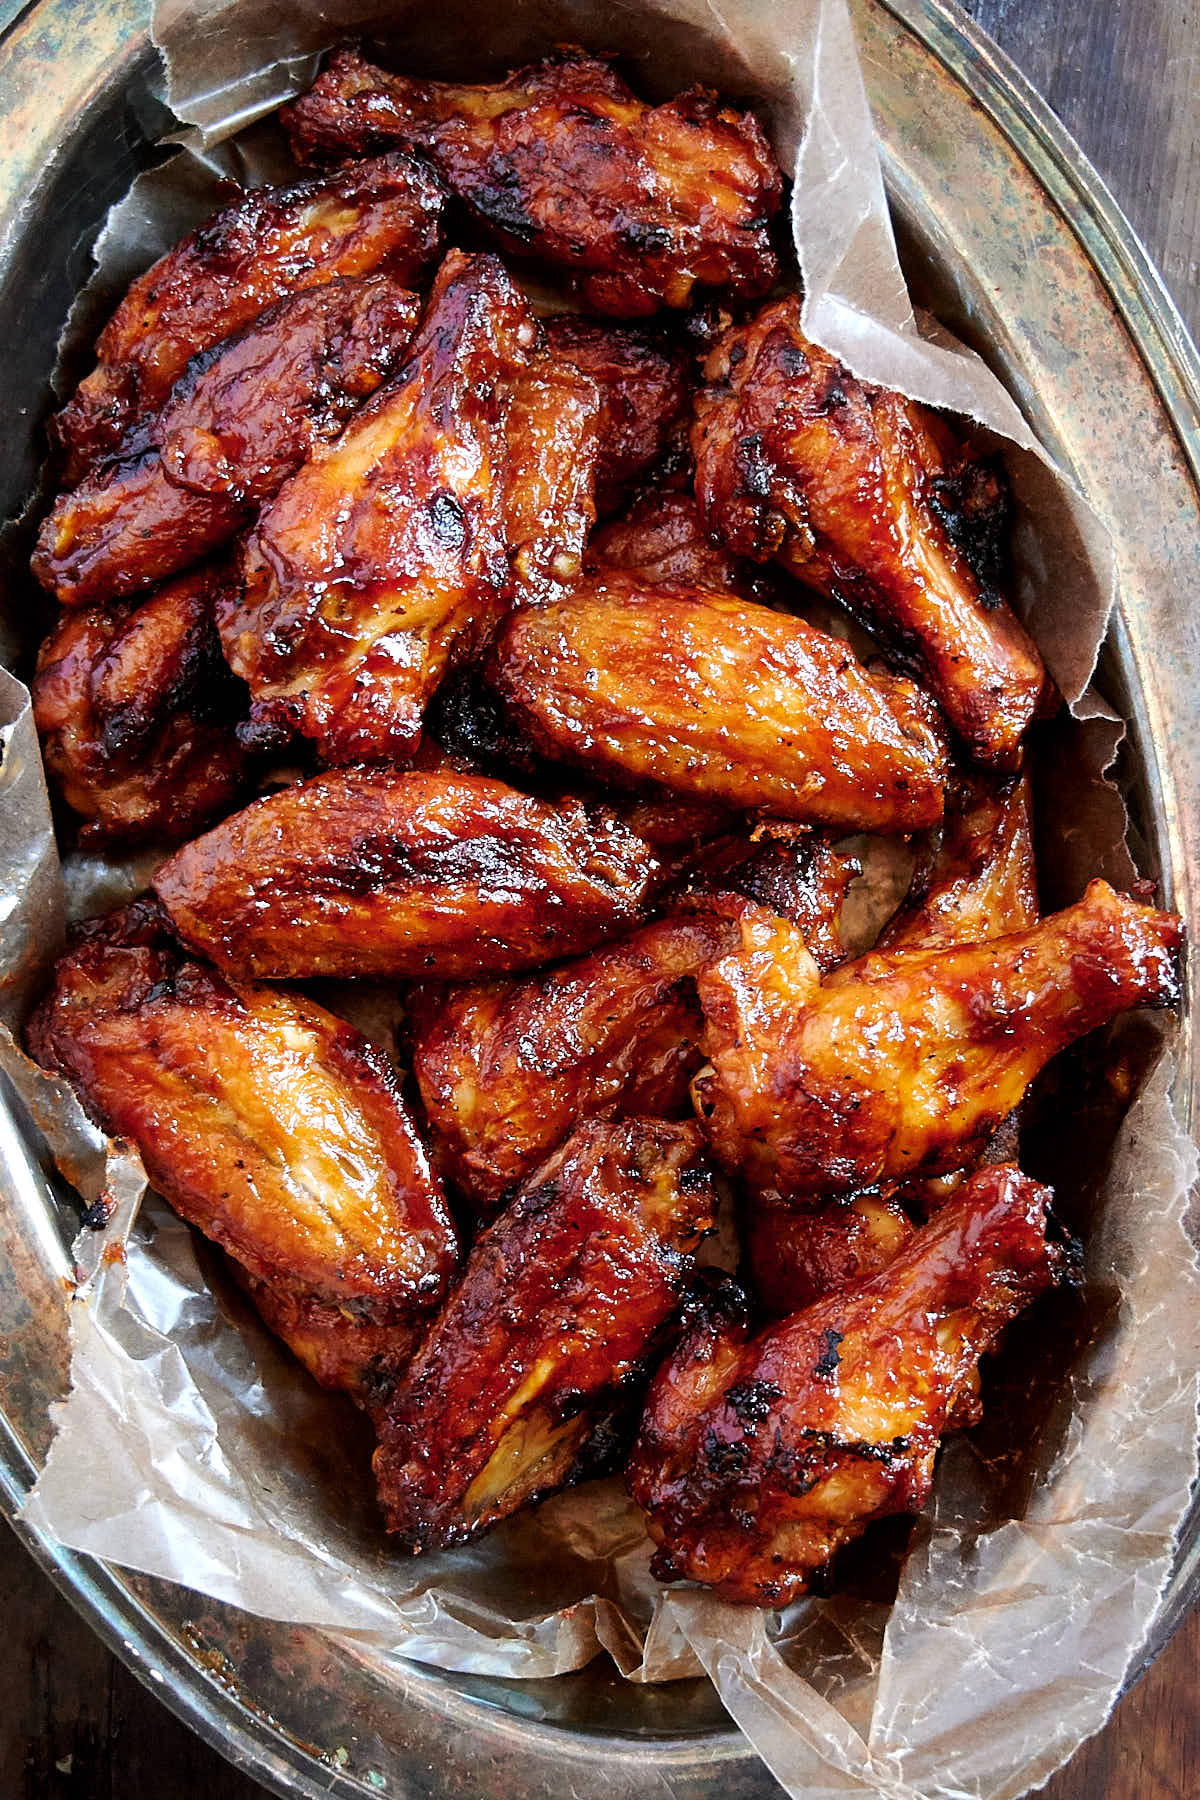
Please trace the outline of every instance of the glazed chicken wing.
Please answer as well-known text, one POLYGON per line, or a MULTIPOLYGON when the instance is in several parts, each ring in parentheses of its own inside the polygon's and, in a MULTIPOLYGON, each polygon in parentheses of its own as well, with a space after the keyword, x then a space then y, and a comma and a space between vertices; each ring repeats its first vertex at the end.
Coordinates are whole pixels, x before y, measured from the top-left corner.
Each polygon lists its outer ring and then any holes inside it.
POLYGON ((181 1216, 215 1241, 240 1265, 269 1322, 323 1382, 365 1395, 374 1377, 409 1354, 419 1329, 445 1293, 456 1262, 455 1236, 440 1188, 416 1134, 388 1059, 346 1024, 294 993, 226 981, 201 965, 186 961, 146 924, 146 908, 134 908, 124 921, 107 922, 58 964, 51 992, 29 1025, 28 1040, 36 1060, 66 1075, 100 1124, 136 1145, 151 1181, 181 1216))
POLYGON ((249 683, 254 699, 252 720, 265 737, 300 733, 314 739, 327 762, 396 761, 412 754, 419 738, 424 707, 451 659, 476 646, 499 615, 508 576, 505 534, 505 434, 513 383, 527 363, 537 330, 524 302, 496 258, 451 253, 443 263, 405 368, 356 415, 338 440, 319 448, 263 512, 244 549, 245 595, 217 615, 229 665, 249 683))
POLYGON ((231 974, 267 978, 432 976, 465 977, 531 966, 580 951, 637 923, 658 867, 648 847, 605 809, 573 802, 549 806, 488 778, 444 772, 352 771, 337 772, 292 786, 259 800, 180 851, 158 871, 154 885, 182 939, 231 974))
POLYGON ((973 559, 973 546, 1007 521, 1001 478, 952 439, 944 420, 895 393, 868 386, 801 334, 798 298, 773 303, 720 340, 708 359, 693 432, 697 493, 708 524, 737 554, 763 561, 776 557, 803 582, 839 601, 894 648, 927 685, 975 757, 981 762, 1012 768, 1021 737, 1046 691, 1046 678, 1035 646, 991 582, 997 558, 973 559))
POLYGON ((694 1096, 719 1159, 758 1192, 792 1198, 821 1196, 972 1165, 995 1126, 1017 1105, 1029 1083, 1055 1052, 1131 1007, 1174 1004, 1178 997, 1177 951, 1183 931, 1178 917, 1138 904, 1096 880, 1077 904, 1022 932, 983 944, 905 953, 873 953, 822 978, 798 932, 766 914, 744 916, 741 949, 706 969, 698 979, 710 1065, 695 1079, 694 1096))
POLYGON ((214 596, 228 590, 229 572, 209 565, 168 583, 134 609, 129 605, 66 613, 41 647, 31 695, 47 773, 63 800, 82 821, 78 839, 85 845, 183 838, 235 799, 243 782, 246 761, 235 736, 235 723, 245 713, 245 692, 226 669, 213 623, 214 596))
POLYGON ((686 492, 653 491, 641 496, 627 511, 595 532, 589 541, 585 561, 588 573, 603 580, 610 571, 627 576, 648 587, 692 588, 739 595, 754 601, 765 599, 767 584, 756 569, 736 558, 707 535, 695 498, 686 492))
POLYGON ((162 407, 191 358, 244 327, 269 305, 298 290, 317 287, 333 279, 383 272, 412 287, 439 249, 443 192, 426 165, 398 152, 287 188, 265 187, 249 191, 192 232, 134 282, 96 343, 97 366, 52 423, 52 435, 64 456, 63 485, 72 485, 102 456, 114 451, 130 427, 162 407))
POLYGON ((596 510, 601 517, 613 512, 633 485, 651 470, 684 434, 683 425, 690 412, 691 388, 686 354, 649 329, 606 325, 566 314, 546 321, 545 332, 552 353, 574 365, 596 382, 601 397, 599 457, 596 470, 596 510))
POLYGON ((713 1587, 730 1600, 769 1606, 787 1604, 840 1548, 880 1516, 918 1511, 928 1496, 940 1437, 974 1412, 973 1381, 980 1356, 993 1347, 1008 1322, 1057 1278, 1066 1258, 1044 1238, 1049 1193, 1010 1165, 984 1170, 874 1278, 844 1294, 828 1297, 750 1340, 744 1321, 718 1315, 693 1326, 656 1377, 627 1477, 659 1549, 652 1567, 660 1579, 688 1578, 713 1587))
POLYGON ((905 831, 928 825, 941 815, 944 753, 931 708, 911 682, 868 674, 845 643, 795 619, 723 594, 683 587, 652 587, 614 573, 542 608, 517 611, 503 626, 487 673, 491 685, 537 749, 618 780, 659 783, 673 791, 792 819, 854 829, 905 831))
POLYGON ((356 406, 398 365, 416 324, 419 301, 386 275, 351 281, 337 280, 286 298, 267 309, 244 330, 191 360, 162 411, 129 437, 118 458, 104 460, 57 503, 43 525, 32 567, 37 578, 65 605, 80 605, 137 591, 178 571, 230 540, 319 442, 335 436, 356 406))
POLYGON ((1002 784, 980 777, 966 777, 950 789, 939 840, 927 868, 919 869, 910 898, 882 933, 877 948, 891 952, 928 950, 959 944, 980 943, 1031 927, 1039 917, 1028 782, 1025 777, 1002 784))
POLYGON ((693 1278, 693 1251, 712 1224, 715 1196, 696 1127, 635 1119, 616 1124, 586 1123, 533 1177, 509 1209, 474 1245, 463 1278, 377 1421, 376 1481, 388 1528, 417 1552, 472 1538, 518 1509, 593 1470, 607 1450, 693 1278))
POLYGON ((564 591, 581 573, 584 546, 595 520, 595 475, 601 440, 601 398, 595 382, 569 362, 539 348, 515 385, 507 432, 505 527, 511 568, 510 597, 522 603, 535 603, 564 591))
POLYGON ((425 152, 452 191, 505 248, 563 271, 573 278, 586 303, 599 312, 631 317, 689 305, 698 286, 757 296, 769 289, 778 271, 768 227, 780 201, 781 176, 754 116, 733 112, 699 89, 653 108, 638 100, 605 62, 571 50, 514 72, 502 83, 476 87, 408 80, 374 67, 352 50, 336 52, 312 90, 280 115, 299 159, 358 155, 399 144, 425 152))
POLYGON ((899 1200, 883 1190, 873 1189, 813 1209, 755 1196, 742 1221, 742 1238, 756 1298, 771 1317, 784 1317, 831 1293, 838 1293, 873 1276, 889 1265, 912 1236, 914 1228, 899 1200))

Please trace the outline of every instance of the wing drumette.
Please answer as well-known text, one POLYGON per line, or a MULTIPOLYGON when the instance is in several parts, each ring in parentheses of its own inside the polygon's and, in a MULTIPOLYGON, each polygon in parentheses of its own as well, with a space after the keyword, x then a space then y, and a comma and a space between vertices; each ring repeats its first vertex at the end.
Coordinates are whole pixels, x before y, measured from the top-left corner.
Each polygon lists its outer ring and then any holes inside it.
POLYGON ((299 466, 317 443, 335 436, 351 413, 399 363, 416 324, 420 301, 388 276, 355 281, 334 281, 280 301, 232 337, 193 359, 172 390, 164 410, 126 440, 119 458, 103 460, 73 491, 61 496, 41 529, 32 571, 67 606, 132 593, 174 573, 227 542, 299 466))
POLYGON ((488 778, 444 772, 353 771, 334 773, 283 789, 249 806, 179 852, 158 871, 154 884, 182 939, 234 975, 274 978, 325 976, 462 976, 523 968, 580 951, 637 923, 658 867, 647 845, 605 809, 570 801, 549 806, 488 778))
POLYGON ((514 72, 503 83, 474 87, 408 80, 374 67, 352 50, 336 52, 312 89, 280 114, 299 158, 357 155, 398 144, 425 152, 448 185, 505 248, 567 272, 594 310, 628 317, 691 304, 697 285, 757 296, 770 287, 778 270, 767 227, 780 202, 780 174, 754 116, 722 108, 713 97, 696 89, 654 109, 639 101, 606 63, 571 50, 514 72))
POLYGON ((98 366, 52 423, 51 432, 65 456, 64 483, 73 484, 102 456, 114 451, 130 427, 162 406, 190 358, 241 329, 272 303, 295 291, 319 286, 336 277, 385 272, 411 287, 438 251, 443 192, 429 170, 414 159, 399 152, 287 188, 264 187, 250 191, 192 232, 134 282, 96 343, 98 366))
POLYGON ((737 553, 760 561, 776 557, 802 581, 839 601, 886 640, 920 674, 977 760, 1011 768, 1021 737, 1047 688, 1036 648, 993 584, 997 558, 971 557, 981 537, 990 553, 1006 521, 1001 476, 971 458, 938 416, 892 392, 865 385, 801 334, 799 299, 775 302, 722 338, 708 359, 693 432, 697 493, 708 524, 737 553))
POLYGON ((944 756, 932 709, 916 687, 900 678, 870 675, 844 643, 798 620, 725 594, 684 587, 647 587, 635 578, 612 573, 545 607, 521 610, 504 623, 488 668, 488 680, 539 750, 629 783, 654 781, 678 793, 847 829, 905 831, 931 824, 941 814, 944 756))
POLYGON ((822 978, 797 931, 766 915, 746 915, 741 950, 709 967, 698 980, 710 1066, 697 1077, 693 1091, 719 1158, 759 1192, 793 1198, 822 1196, 972 1165, 998 1122, 1016 1106, 1030 1081, 1057 1051, 1133 1006, 1174 1004, 1179 994, 1176 955, 1183 931, 1179 918, 1136 903, 1096 880, 1077 904, 1022 932, 983 944, 913 952, 873 953, 822 978))
POLYGON ((175 579, 138 605, 66 613, 41 647, 31 695, 46 768, 64 801, 82 820, 80 843, 95 845, 157 837, 173 841, 186 836, 236 798, 243 781, 246 761, 235 736, 235 722, 245 714, 245 692, 226 669, 213 623, 214 598, 232 583, 228 570, 211 565, 175 579))
POLYGON ((521 1194, 472 1249, 464 1276, 377 1421, 376 1480, 388 1527, 415 1551, 471 1539, 524 1505, 592 1471, 611 1449, 622 1419, 694 1276, 693 1252, 713 1221, 715 1196, 695 1126, 634 1119, 616 1124, 586 1123, 535 1174, 521 1194))
POLYGON ((452 659, 478 645, 502 611, 508 574, 505 531, 506 429, 514 381, 525 370, 537 330, 524 302, 496 258, 450 253, 441 268, 405 369, 358 413, 338 440, 317 450, 264 511, 244 550, 245 596, 217 616, 229 664, 248 681, 255 700, 251 718, 266 734, 299 732, 316 740, 326 762, 398 761, 416 749, 426 702, 452 659))
POLYGON ((872 1280, 806 1308, 751 1340, 744 1319, 717 1312, 688 1331, 655 1379, 627 1478, 660 1548, 652 1566, 661 1579, 690 1578, 744 1603, 779 1606, 796 1596, 839 1549, 878 1517, 919 1510, 928 1495, 940 1437, 973 1414, 975 1368, 1011 1319, 1056 1278, 1064 1253, 1044 1241, 1048 1193, 1010 1164, 983 1170, 872 1280))
POLYGON ((29 1025, 28 1040, 36 1060, 66 1075, 101 1125, 136 1144, 151 1181, 182 1217, 220 1245, 239 1265, 268 1322, 326 1385, 347 1387, 361 1396, 408 1354, 423 1323, 444 1295, 455 1265, 457 1245, 443 1197, 406 1109, 395 1073, 385 1056, 346 1024, 296 994, 223 980, 208 968, 180 959, 144 903, 96 929, 57 966, 51 992, 29 1025))

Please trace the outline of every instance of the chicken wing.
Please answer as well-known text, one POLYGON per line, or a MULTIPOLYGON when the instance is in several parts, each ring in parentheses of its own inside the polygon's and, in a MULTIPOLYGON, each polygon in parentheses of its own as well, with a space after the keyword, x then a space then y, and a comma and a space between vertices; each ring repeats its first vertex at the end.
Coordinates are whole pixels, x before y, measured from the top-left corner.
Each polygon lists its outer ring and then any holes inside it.
POLYGON ((884 1190, 874 1189, 812 1209, 756 1197, 742 1220, 743 1243, 756 1297, 770 1317, 785 1317, 830 1294, 835 1294, 874 1276, 890 1264, 911 1238, 914 1228, 900 1202, 884 1190))
POLYGON ((588 573, 603 580, 612 571, 651 587, 693 588, 742 595, 746 600, 763 601, 769 597, 769 584, 753 566, 740 561, 707 535, 695 498, 686 492, 654 491, 642 495, 627 511, 595 532, 588 543, 585 564, 588 573))
POLYGON ((973 545, 982 538, 991 550, 1006 513, 1006 490, 996 469, 984 470, 938 416, 892 392, 868 386, 801 334, 799 298, 792 297, 767 305, 749 324, 729 330, 708 357, 693 430, 697 493, 708 525, 738 554, 762 561, 776 557, 803 582, 838 601, 885 639, 925 682, 977 760, 1012 768, 1022 734, 1046 692, 1045 672, 1031 639, 991 584, 997 559, 972 557, 973 545))
POLYGON ((601 441, 601 395, 595 382, 570 362, 543 350, 536 351, 515 386, 507 430, 508 466, 505 479, 505 528, 512 573, 508 593, 513 600, 533 604, 564 591, 580 575, 585 544, 595 520, 595 476, 601 441))
POLYGON ((226 570, 209 565, 165 585, 134 610, 130 605, 66 613, 41 647, 31 695, 46 768, 60 796, 83 822, 78 839, 85 845, 183 838, 235 800, 244 780, 245 759, 235 736, 235 723, 245 712, 245 692, 226 669, 213 623, 214 599, 232 579, 226 570))
POLYGON ((231 974, 266 978, 430 976, 464 977, 528 967, 580 951, 635 924, 658 868, 648 846, 602 808, 570 802, 549 806, 488 778, 450 773, 340 771, 280 790, 246 808, 176 854, 157 873, 154 886, 182 939, 231 974))
POLYGON ((417 322, 418 298, 386 275, 358 280, 336 280, 288 297, 268 308, 245 329, 192 359, 172 390, 164 410, 130 435, 117 458, 104 460, 58 502, 42 526, 32 566, 35 575, 65 606, 100 602, 153 585, 228 542, 320 442, 335 436, 352 412, 399 363, 417 322))
POLYGON ((362 408, 335 443, 320 447, 263 512, 244 549, 245 595, 217 614, 227 659, 255 695, 251 719, 266 739, 300 733, 315 740, 327 762, 397 761, 411 755, 419 739, 424 706, 452 659, 475 648, 503 610, 508 571, 505 534, 505 436, 514 382, 526 367, 537 329, 524 302, 496 258, 451 253, 443 263, 404 371, 362 408))
POLYGON ((912 952, 870 954, 822 979, 799 932, 762 913, 743 918, 741 949, 702 972, 698 986, 706 1021, 704 1047, 711 1063, 694 1081, 694 1096, 719 1159, 759 1192, 793 1198, 821 1196, 972 1165, 998 1122, 1016 1106, 1030 1081, 1059 1049, 1132 1007, 1175 1004, 1179 991, 1176 953, 1184 931, 1178 917, 1138 904, 1096 880, 1077 904, 1024 931, 985 944, 912 952))
POLYGON ((684 422, 690 417, 691 389, 688 359, 683 349, 669 345, 660 335, 644 328, 614 326, 566 315, 547 320, 544 331, 553 354, 570 362, 596 382, 601 396, 600 451, 596 471, 596 510, 601 517, 615 510, 633 485, 651 470, 677 441, 686 437, 684 422))
POLYGON ((986 941, 1031 927, 1039 917, 1028 782, 1025 777, 1000 785, 985 778, 968 777, 950 790, 939 842, 927 868, 919 869, 910 898, 882 933, 877 948, 890 952, 918 951, 986 941))
POLYGON ((984 1170, 874 1278, 846 1293, 825 1298, 752 1339, 743 1319, 720 1313, 695 1323, 655 1378, 627 1479, 660 1548, 651 1567, 660 1579, 694 1579, 741 1603, 776 1606, 793 1599, 838 1550, 880 1516, 918 1511, 928 1496, 940 1437, 974 1408, 972 1386, 978 1361, 1017 1314, 1064 1271, 1066 1257, 1045 1239, 1048 1192, 1011 1165, 984 1170))
POLYGON ((286 188, 253 189, 198 227, 134 282, 96 343, 97 367, 51 424, 51 435, 64 458, 63 485, 73 485, 100 457, 114 451, 130 427, 161 407, 191 358, 242 328, 269 305, 296 291, 319 286, 337 277, 383 272, 412 287, 439 250, 443 192, 426 165, 400 152, 286 188))
POLYGON ((542 608, 518 611, 504 623, 487 671, 490 683, 537 749, 625 782, 654 781, 678 793, 847 829, 906 831, 929 825, 941 814, 944 753, 932 709, 911 682, 867 674, 846 644, 794 618, 699 588, 654 587, 614 573, 542 608))
POLYGON ((336 52, 313 88, 280 113, 298 158, 357 155, 398 144, 423 151, 452 190, 505 249, 566 272, 595 311, 629 317, 690 305, 697 285, 753 296, 767 291, 778 273, 768 227, 781 199, 780 173, 755 118, 721 107, 713 96, 696 89, 653 109, 637 99, 607 63, 571 49, 514 72, 503 83, 474 87, 408 80, 374 67, 352 50, 336 52))
POLYGON ((594 1471, 690 1285, 694 1250, 713 1222, 715 1195, 695 1127, 634 1119, 617 1124, 587 1123, 537 1171, 511 1207, 474 1245, 461 1282, 377 1421, 376 1481, 388 1528, 417 1552, 475 1537, 518 1508, 594 1471))
POLYGON ((383 1053, 341 1021, 294 993, 227 981, 198 963, 183 961, 142 906, 94 931, 56 969, 52 988, 27 1030, 32 1055, 67 1076, 98 1123, 137 1146, 151 1181, 176 1210, 239 1263, 268 1320, 324 1383, 365 1394, 382 1361, 392 1365, 408 1355, 423 1323, 445 1294, 456 1263, 456 1240, 444 1199, 405 1106, 395 1071, 383 1053))

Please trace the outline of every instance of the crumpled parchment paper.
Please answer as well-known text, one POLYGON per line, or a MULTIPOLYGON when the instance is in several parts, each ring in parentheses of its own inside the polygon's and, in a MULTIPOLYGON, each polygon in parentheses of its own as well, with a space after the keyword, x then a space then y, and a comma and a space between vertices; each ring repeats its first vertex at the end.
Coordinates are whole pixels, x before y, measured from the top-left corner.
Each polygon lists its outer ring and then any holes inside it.
MULTIPOLYGON (((1045 1779, 1106 1716, 1156 1608, 1195 1468, 1200 1289, 1183 1217, 1197 1155, 1170 1112, 1170 1027, 1157 1062, 1124 1122, 1087 1236, 1088 1289, 1111 1297, 1062 1369, 1055 1404, 1027 1426, 1018 1482, 1002 1480, 973 1436, 949 1445, 890 1607, 856 1588, 766 1615, 651 1582, 641 1518, 613 1481, 559 1496, 468 1549, 411 1562, 389 1550, 373 1513, 366 1428, 344 1401, 318 1392, 263 1329, 209 1252, 145 1187, 137 1159, 104 1144, 71 1095, 0 1034, 0 1064, 86 1202, 111 1211, 106 1231, 80 1234, 70 1398, 57 1409, 57 1437, 24 1519, 62 1542, 273 1617, 356 1633, 359 1643, 454 1669, 530 1678, 573 1669, 604 1647, 631 1681, 656 1681, 707 1671, 728 1709, 787 1791, 810 1799, 879 1793, 896 1800, 1006 1799, 1045 1779)), ((1099 780, 1120 730, 1088 688, 1112 599, 1111 557, 1096 518, 1041 454, 1012 400, 978 359, 912 313, 896 254, 845 0, 656 0, 650 4, 533 0, 489 12, 484 33, 475 0, 446 0, 437 8, 304 0, 157 0, 155 23, 187 149, 140 180, 109 218, 75 327, 220 200, 220 177, 279 178, 280 136, 253 123, 313 78, 317 51, 354 34, 383 39, 396 66, 482 79, 561 40, 620 51, 643 89, 661 95, 698 79, 759 105, 783 164, 796 169, 792 214, 808 331, 863 376, 972 417, 1003 439, 1019 502, 1017 600, 1077 718, 1072 766, 1099 780)), ((31 722, 19 684, 0 672, 1 1016, 13 1027, 58 945, 64 914, 85 915, 137 886, 145 872, 75 861, 59 876, 31 722)), ((1119 880, 1132 874, 1115 808, 1088 813, 1104 825, 1088 848, 1091 869, 1119 880)))

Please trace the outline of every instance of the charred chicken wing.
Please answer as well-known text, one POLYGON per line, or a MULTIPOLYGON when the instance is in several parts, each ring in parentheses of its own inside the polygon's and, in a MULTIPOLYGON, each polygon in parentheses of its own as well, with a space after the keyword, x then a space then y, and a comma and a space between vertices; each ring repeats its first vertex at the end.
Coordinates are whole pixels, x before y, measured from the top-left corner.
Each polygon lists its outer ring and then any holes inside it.
POLYGON ((245 595, 217 615, 226 656, 254 694, 253 720, 265 736, 299 733, 315 740, 327 762, 396 761, 412 754, 419 739, 425 705, 451 660, 477 646, 502 609, 508 574, 505 533, 505 433, 514 382, 525 368, 537 330, 524 302, 496 258, 451 253, 441 268, 405 369, 360 410, 337 441, 319 448, 264 511, 244 550, 245 595))
POLYGON ((702 972, 698 986, 706 1021, 704 1046, 711 1063, 696 1079, 693 1092, 718 1157, 760 1193, 811 1198, 972 1165, 995 1126, 1018 1104, 1028 1084, 1055 1052, 1129 1008, 1172 1004, 1178 997, 1177 951, 1183 933, 1178 917, 1138 904, 1096 880, 1077 904, 1026 930, 985 944, 871 954, 822 978, 798 931, 765 914, 745 915, 740 949, 702 972))
POLYGON ((857 381, 845 367, 802 335, 797 297, 769 304, 748 324, 728 331, 710 355, 693 431, 697 493, 708 524, 738 554, 761 561, 776 557, 802 581, 837 600, 885 639, 925 682, 978 761, 1010 768, 1046 686, 1042 663, 1026 632, 986 578, 994 564, 972 563, 971 540, 988 534, 985 485, 990 481, 996 508, 1002 504, 998 481, 953 440, 943 420, 901 396, 857 381))
POLYGON ((715 1198, 696 1127, 635 1119, 616 1124, 586 1123, 534 1176, 506 1213, 475 1243, 461 1282, 377 1421, 376 1480, 388 1527, 415 1551, 471 1539, 527 1503, 589 1473, 604 1457, 693 1276, 693 1252, 712 1223, 715 1198))
POLYGON ((59 963, 51 992, 28 1027, 33 1056, 69 1078, 95 1118, 108 1130, 135 1143, 153 1183, 181 1216, 219 1244, 240 1266, 269 1323, 323 1382, 365 1395, 381 1364, 401 1362, 448 1286, 456 1261, 455 1237, 441 1191, 408 1115, 395 1072, 384 1055, 343 1022, 294 993, 228 981, 180 955, 144 925, 145 909, 134 908, 132 930, 109 922, 59 963))
POLYGON ((596 472, 596 508, 601 517, 613 512, 629 489, 655 466, 682 434, 692 399, 687 356, 648 329, 604 325, 570 315, 549 319, 544 327, 552 353, 574 365, 596 382, 600 395, 600 449, 596 472))
POLYGON ((129 437, 119 458, 103 460, 73 491, 61 496, 40 532, 33 573, 67 606, 129 594, 166 577, 227 542, 300 465, 317 443, 335 436, 352 412, 400 361, 416 323, 420 302, 390 277, 375 276, 356 281, 335 281, 284 299, 266 310, 244 330, 191 360, 160 414, 129 437))
POLYGON ((235 721, 245 713, 245 692, 225 668, 213 622, 214 596, 227 590, 231 577, 221 568, 205 567, 165 585, 134 610, 130 605, 66 613, 41 647, 31 695, 45 763, 53 785, 81 820, 80 843, 89 845, 186 836, 237 797, 246 761, 235 737, 235 721))
POLYGON ((516 71, 502 83, 476 87, 409 80, 383 71, 349 50, 336 53, 310 93, 285 108, 281 116, 299 159, 358 155, 395 145, 419 149, 428 156, 451 190, 510 252, 533 257, 572 276, 587 304, 600 312, 630 317, 691 304, 697 286, 753 296, 767 291, 778 273, 768 227, 780 201, 780 174, 756 119, 722 107, 699 89, 653 109, 637 99, 607 63, 571 50, 516 71))
POLYGON ((929 703, 910 682, 868 674, 845 643, 795 619, 723 594, 693 588, 652 587, 614 573, 542 608, 518 611, 503 626, 487 674, 493 688, 538 749, 619 780, 658 783, 678 793, 847 829, 906 831, 929 825, 941 815, 944 753, 929 703))
POLYGON ((98 458, 115 450, 129 428, 162 406, 191 358, 244 327, 269 305, 298 290, 320 286, 334 278, 385 272, 411 287, 439 249, 443 193, 426 166, 399 152, 293 187, 252 189, 188 235, 133 284, 96 343, 97 365, 53 423, 52 434, 65 457, 64 484, 76 483, 98 458))
POLYGON ((684 1337, 655 1379, 627 1478, 660 1548, 652 1566, 661 1579, 689 1578, 714 1587, 728 1599, 759 1605, 783 1605, 875 1518, 919 1510, 928 1495, 940 1437, 974 1409, 973 1385, 977 1363, 1019 1311, 1055 1280, 1066 1259, 1044 1239, 1049 1193, 1008 1164, 983 1171, 872 1280, 802 1310, 751 1340, 745 1324, 731 1317, 702 1319, 684 1337))
POLYGON ((354 770, 338 772, 286 788, 256 802, 180 851, 158 871, 154 885, 182 939, 232 974, 270 978, 432 976, 464 977, 529 967, 588 947, 635 924, 658 868, 647 845, 603 808, 572 802, 549 806, 488 778, 460 774, 354 770))

